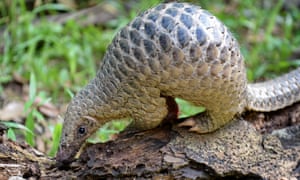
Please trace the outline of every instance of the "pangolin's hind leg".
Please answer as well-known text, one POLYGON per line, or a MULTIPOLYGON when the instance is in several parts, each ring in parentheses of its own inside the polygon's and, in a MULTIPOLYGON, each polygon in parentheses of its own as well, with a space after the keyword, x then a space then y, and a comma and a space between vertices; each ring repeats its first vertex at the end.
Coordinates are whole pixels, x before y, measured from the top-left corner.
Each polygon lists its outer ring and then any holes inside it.
POLYGON ((188 118, 186 119, 177 126, 182 127, 189 127, 189 129, 190 131, 202 134, 204 133, 208 133, 215 130, 216 128, 216 126, 211 119, 208 113, 207 112, 203 112, 201 113, 196 115, 188 118))
POLYGON ((191 117, 190 117, 185 120, 179 124, 179 127, 189 127, 189 131, 194 132, 201 134, 203 134, 213 132, 224 126, 230 121, 233 119, 233 115, 232 118, 228 118, 231 116, 224 116, 226 117, 218 116, 213 116, 210 111, 206 111, 191 117))

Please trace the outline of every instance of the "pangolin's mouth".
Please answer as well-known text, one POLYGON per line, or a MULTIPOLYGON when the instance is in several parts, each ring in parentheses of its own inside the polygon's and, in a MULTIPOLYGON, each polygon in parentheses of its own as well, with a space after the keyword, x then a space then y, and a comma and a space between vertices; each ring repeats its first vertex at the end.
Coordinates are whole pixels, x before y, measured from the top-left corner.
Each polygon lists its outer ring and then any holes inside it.
POLYGON ((59 148, 59 149, 56 156, 56 165, 59 169, 63 169, 68 168, 70 164, 74 161, 75 161, 75 156, 77 152, 78 149, 79 151, 79 148, 74 148, 74 146, 67 146, 61 145, 59 148))

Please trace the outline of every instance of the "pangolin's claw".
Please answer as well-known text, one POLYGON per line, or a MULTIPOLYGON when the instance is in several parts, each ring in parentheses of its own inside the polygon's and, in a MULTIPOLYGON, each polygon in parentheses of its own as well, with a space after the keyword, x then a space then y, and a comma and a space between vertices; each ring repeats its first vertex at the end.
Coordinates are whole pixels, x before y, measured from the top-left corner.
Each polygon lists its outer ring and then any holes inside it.
POLYGON ((192 127, 188 130, 191 132, 198 133, 200 134, 204 132, 203 131, 200 127, 199 129, 199 125, 198 127, 197 125, 192 127))
POLYGON ((203 128, 200 127, 196 119, 192 117, 189 118, 178 124, 179 127, 189 127, 189 131, 192 132, 202 134, 203 132, 203 128))
POLYGON ((180 127, 192 127, 196 125, 197 124, 195 120, 193 118, 189 118, 187 119, 177 125, 180 127))

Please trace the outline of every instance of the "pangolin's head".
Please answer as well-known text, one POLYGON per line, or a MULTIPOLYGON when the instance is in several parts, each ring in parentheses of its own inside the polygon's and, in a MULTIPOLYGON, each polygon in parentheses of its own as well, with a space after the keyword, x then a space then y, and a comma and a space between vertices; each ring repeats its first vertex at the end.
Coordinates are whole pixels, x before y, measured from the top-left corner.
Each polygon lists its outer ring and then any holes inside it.
POLYGON ((56 157, 57 162, 57 166, 62 167, 66 166, 71 163, 74 159, 76 154, 85 143, 87 138, 89 137, 101 126, 95 117, 90 114, 88 110, 87 100, 84 98, 80 98, 80 94, 74 98, 68 107, 65 116, 59 148, 56 157))

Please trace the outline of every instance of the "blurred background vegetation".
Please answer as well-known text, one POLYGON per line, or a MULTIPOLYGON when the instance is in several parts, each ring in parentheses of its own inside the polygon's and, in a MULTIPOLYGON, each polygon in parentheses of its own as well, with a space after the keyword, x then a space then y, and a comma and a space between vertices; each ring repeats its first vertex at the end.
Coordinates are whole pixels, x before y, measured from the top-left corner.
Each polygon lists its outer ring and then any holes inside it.
MULTIPOLYGON (((84 1, 76 0, 1 0, 0 6, 0 120, 8 129, 7 137, 14 140, 23 141, 52 156, 56 153, 60 134, 63 114, 72 96, 94 76, 104 53, 106 48, 118 30, 126 24, 141 12, 164 1, 154 0, 141 1, 135 0, 88 0, 84 1)), ((246 0, 189 0, 188 2, 199 5, 208 10, 226 24, 238 40, 248 68, 247 74, 250 82, 272 78, 300 65, 300 21, 299 0, 262 0, 258 1, 246 0)), ((112 138, 111 135, 124 127, 124 122, 116 122, 103 129, 99 136, 102 141, 112 138)))

